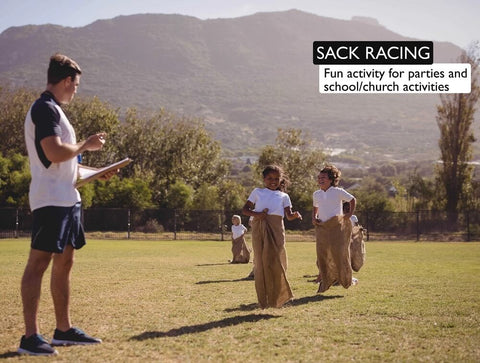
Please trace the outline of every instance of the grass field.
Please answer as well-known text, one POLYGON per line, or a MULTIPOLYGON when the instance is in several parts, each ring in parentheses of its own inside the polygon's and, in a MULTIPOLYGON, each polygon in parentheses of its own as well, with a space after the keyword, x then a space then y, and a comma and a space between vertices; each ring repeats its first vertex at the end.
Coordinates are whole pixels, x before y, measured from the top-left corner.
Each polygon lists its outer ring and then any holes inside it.
MULTIPOLYGON (((114 241, 90 240, 85 248, 77 252, 72 280, 72 323, 105 341, 102 345, 83 347, 58 347, 59 355, 54 358, 33 358, 37 361, 102 362, 268 362, 387 361, 480 362, 480 243, 367 242, 367 261, 360 272, 354 274, 359 280, 359 284, 348 289, 333 287, 322 295, 316 295, 317 285, 311 282, 315 273, 315 245, 310 242, 287 242, 289 261, 288 277, 295 296, 294 302, 282 309, 258 309, 253 281, 242 280, 250 271, 253 265, 230 265, 230 242, 162 241, 114 241)), ((29 240, 0 240, 0 358, 6 361, 30 361, 34 359, 15 355, 23 329, 19 287, 29 248, 29 240)), ((45 276, 40 309, 41 332, 50 339, 55 328, 52 304, 49 292, 49 275, 45 276)))

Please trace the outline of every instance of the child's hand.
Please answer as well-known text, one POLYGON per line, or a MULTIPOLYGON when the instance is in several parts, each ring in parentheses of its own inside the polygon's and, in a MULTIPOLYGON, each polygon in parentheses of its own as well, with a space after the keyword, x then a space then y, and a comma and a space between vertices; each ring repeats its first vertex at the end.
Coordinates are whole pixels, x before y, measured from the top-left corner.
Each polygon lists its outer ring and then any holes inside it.
POLYGON ((262 212, 254 217, 255 218, 259 218, 257 219, 262 220, 266 218, 268 210, 268 208, 265 208, 262 212))

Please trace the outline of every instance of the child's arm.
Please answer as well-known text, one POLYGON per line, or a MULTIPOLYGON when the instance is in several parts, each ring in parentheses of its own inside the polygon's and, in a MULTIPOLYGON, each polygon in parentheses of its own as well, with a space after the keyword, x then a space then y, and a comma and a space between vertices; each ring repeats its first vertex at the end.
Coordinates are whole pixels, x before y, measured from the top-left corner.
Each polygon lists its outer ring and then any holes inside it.
POLYGON ((349 212, 345 214, 345 218, 350 218, 354 213, 356 205, 356 199, 354 198, 352 198, 349 203, 350 205, 349 212))
POLYGON ((261 212, 256 212, 252 209, 254 209, 254 205, 251 201, 247 200, 247 201, 242 209, 242 214, 243 214, 247 216, 252 216, 261 220, 262 220, 266 217, 268 210, 268 208, 266 208, 261 212))
POLYGON ((320 221, 317 217, 318 209, 319 208, 314 206, 312 212, 312 224, 315 225, 319 223, 320 221))
POLYGON ((302 216, 301 215, 298 211, 294 212, 293 213, 291 207, 286 207, 284 208, 285 214, 288 220, 290 220, 290 221, 298 218, 298 219, 302 220, 302 216))

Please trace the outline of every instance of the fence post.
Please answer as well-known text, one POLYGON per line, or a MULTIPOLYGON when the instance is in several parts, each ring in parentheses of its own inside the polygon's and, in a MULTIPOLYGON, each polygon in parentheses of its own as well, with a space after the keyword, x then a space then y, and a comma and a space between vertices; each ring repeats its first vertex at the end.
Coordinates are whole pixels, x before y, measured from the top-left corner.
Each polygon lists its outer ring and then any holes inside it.
POLYGON ((367 234, 367 241, 369 241, 369 234, 370 230, 369 219, 369 213, 367 210, 366 214, 366 218, 367 234))
POLYGON ((19 211, 17 207, 16 212, 16 216, 15 227, 15 231, 14 238, 18 238, 19 234, 19 211))
POLYGON ((466 216, 467 232, 467 242, 471 241, 470 240, 470 229, 469 216, 469 212, 467 209, 466 216))
POLYGON ((177 209, 174 209, 174 240, 178 239, 177 238, 176 234, 177 230, 177 209))
POLYGON ((418 209, 416 212, 416 240, 418 243, 420 236, 420 230, 419 219, 419 215, 420 211, 418 209))
POLYGON ((219 220, 219 224, 221 233, 221 241, 224 241, 224 230, 223 217, 225 213, 223 209, 219 214, 218 216, 219 220))
POLYGON ((131 235, 130 236, 131 228, 131 211, 132 210, 128 209, 127 218, 127 239, 130 239, 131 235))

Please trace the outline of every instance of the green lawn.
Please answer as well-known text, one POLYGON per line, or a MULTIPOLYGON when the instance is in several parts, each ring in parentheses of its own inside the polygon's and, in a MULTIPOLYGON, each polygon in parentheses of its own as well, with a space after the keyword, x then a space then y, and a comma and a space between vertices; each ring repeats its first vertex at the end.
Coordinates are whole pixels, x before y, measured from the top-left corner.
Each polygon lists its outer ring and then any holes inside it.
MULTIPOLYGON (((90 240, 85 248, 77 252, 72 281, 72 318, 75 325, 105 340, 100 346, 76 347, 60 347, 57 358, 35 358, 35 361, 96 362, 144 361, 179 362, 233 361, 266 362, 387 361, 480 362, 480 243, 392 242, 367 242, 367 261, 360 272, 353 275, 359 279, 359 284, 348 289, 333 287, 321 296, 316 294, 317 286, 312 281, 316 272, 314 242, 287 242, 289 264, 288 277, 295 295, 295 301, 284 309, 258 309, 253 281, 242 280, 250 271, 253 265, 231 265, 226 261, 231 258, 230 242, 169 241, 130 241, 90 240)), ((19 287, 29 248, 29 241, 23 240, 0 240, 0 320, 1 358, 14 361, 33 359, 14 355, 24 328, 19 287)), ((50 339, 55 326, 52 304, 49 292, 49 275, 45 275, 40 312, 41 332, 50 339)))

